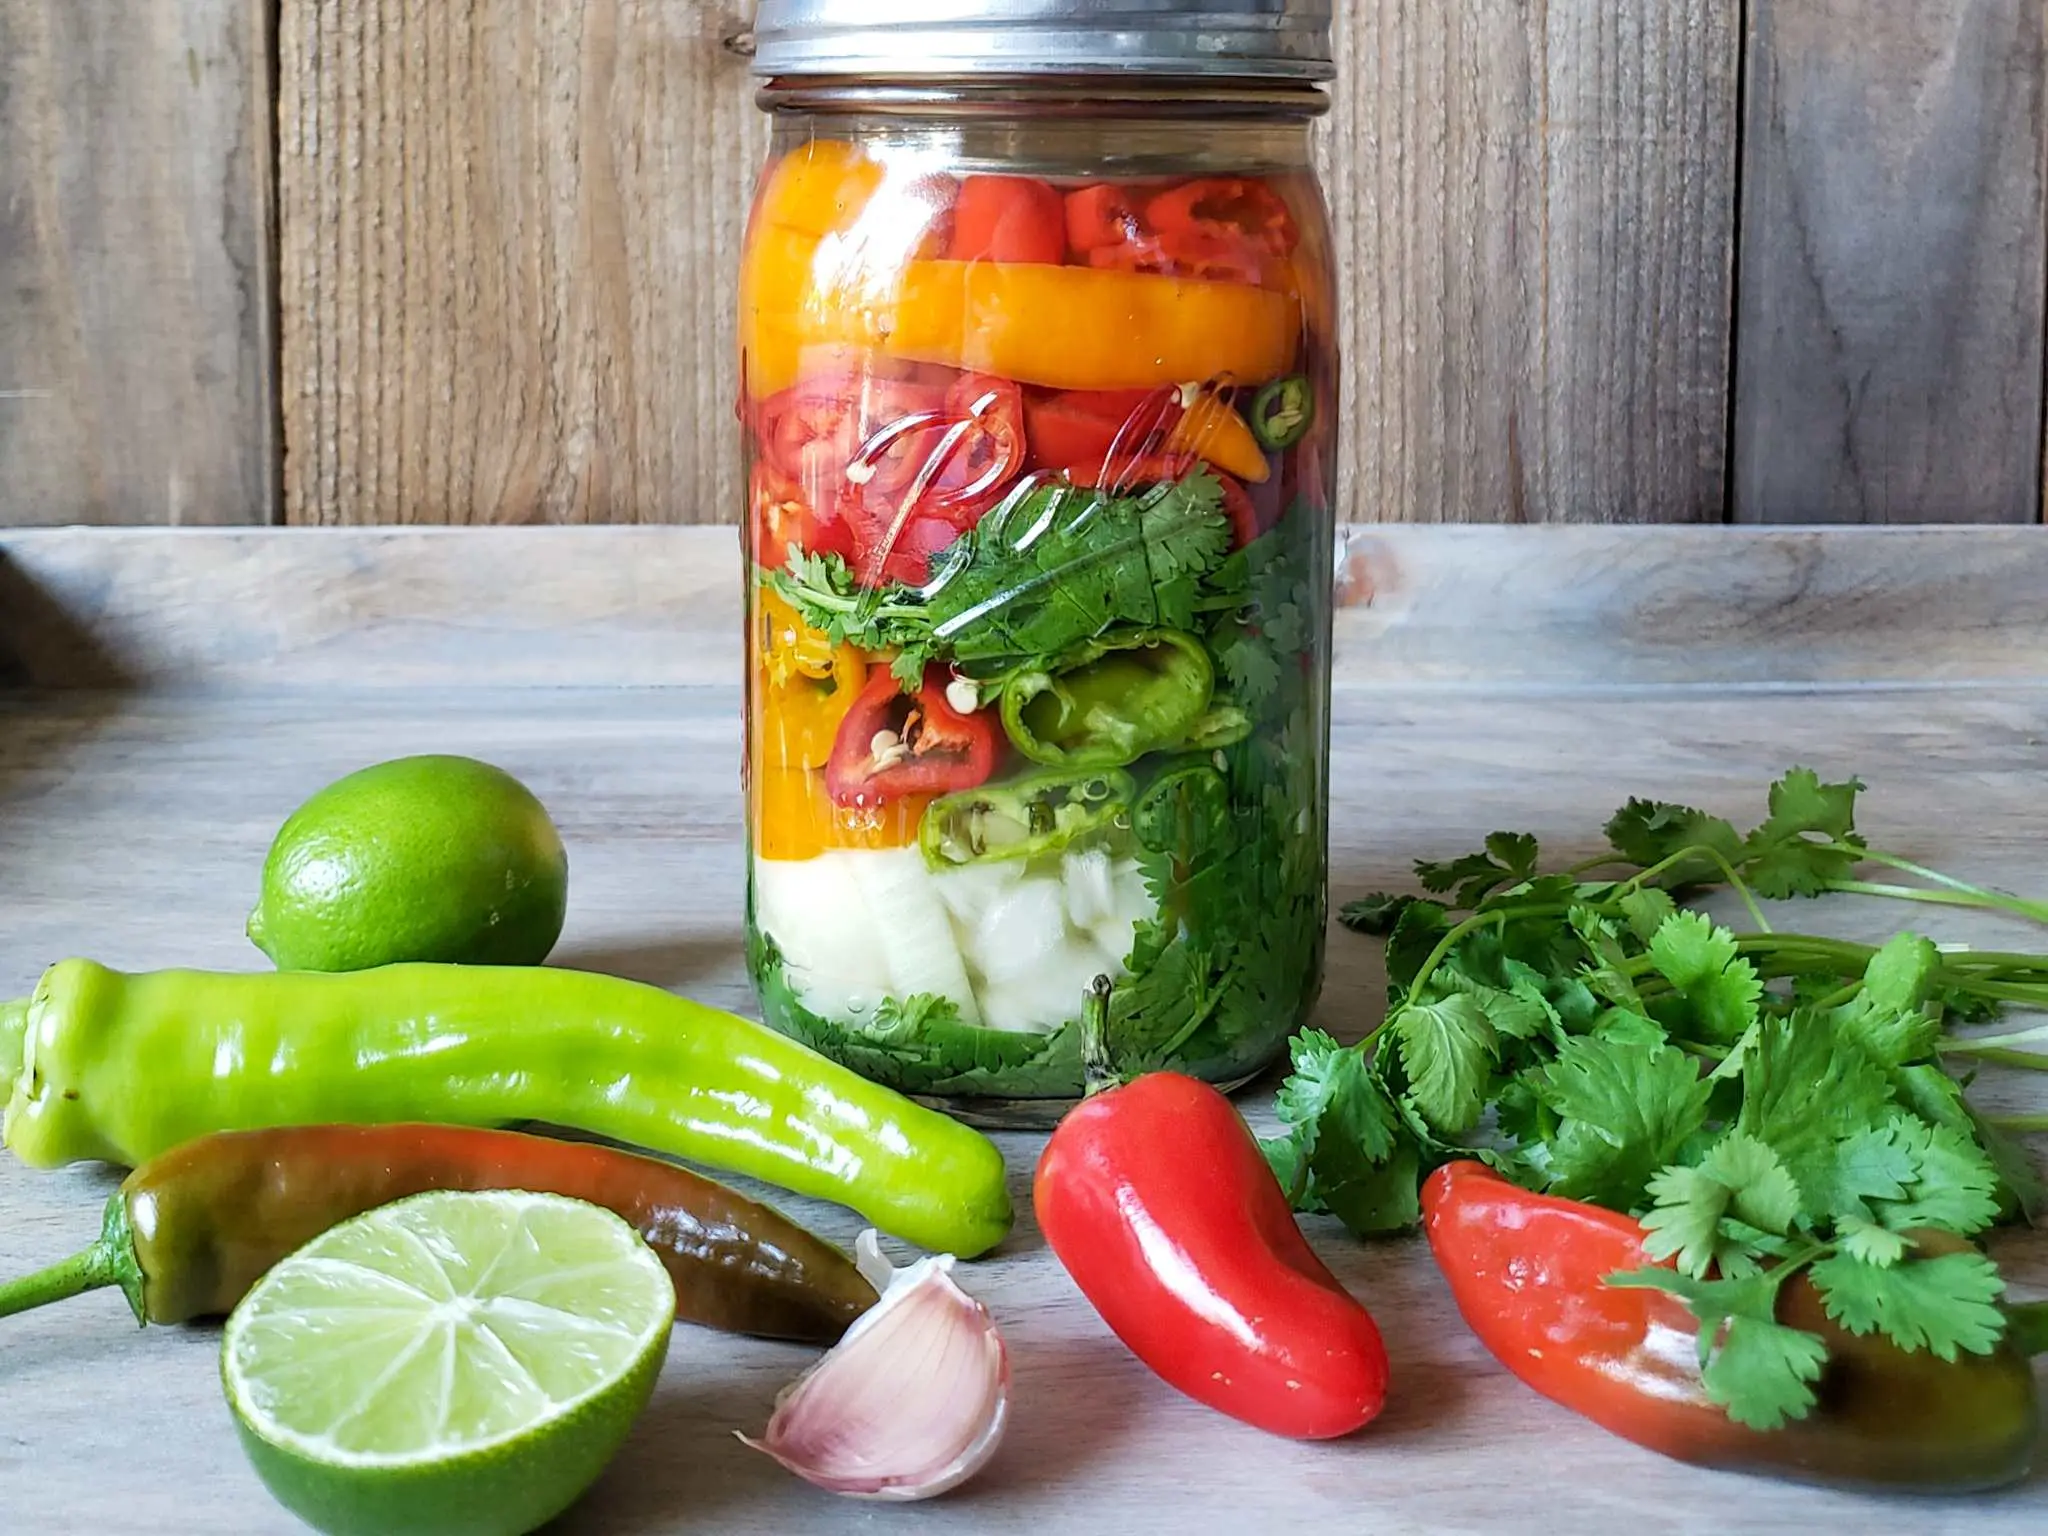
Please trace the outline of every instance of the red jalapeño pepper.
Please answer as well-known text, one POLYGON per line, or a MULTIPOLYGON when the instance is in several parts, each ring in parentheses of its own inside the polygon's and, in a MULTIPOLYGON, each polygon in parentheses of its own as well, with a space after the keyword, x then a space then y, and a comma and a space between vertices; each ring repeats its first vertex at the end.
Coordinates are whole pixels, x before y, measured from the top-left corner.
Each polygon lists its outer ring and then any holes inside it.
POLYGON ((1349 1434, 1371 1421, 1384 1406, 1390 1369, 1380 1334, 1367 1310, 1343 1288, 1310 1248, 1250 1131, 1226 1098, 1211 1086, 1179 1074, 1158 1072, 1091 1097, 1067 1116, 1051 1136, 1035 1174, 1034 1207, 1048 1242, 1084 1294, 1135 1356, 1182 1393, 1260 1429, 1292 1438, 1323 1439, 1349 1434))
MULTIPOLYGON (((1423 1191, 1424 1230, 1463 1317, 1490 1352, 1518 1378, 1545 1396, 1636 1444, 1689 1463, 1839 1485, 1963 1492, 2001 1486, 2027 1474, 2033 1457, 2040 1419, 2032 1370, 2023 1352, 2010 1339, 1991 1355, 1942 1360, 1931 1352, 1903 1352, 1880 1335, 1854 1336, 1834 1325, 1804 1275, 1787 1282, 1779 1303, 1780 1321, 1823 1336, 1830 1352, 1812 1413, 1769 1432, 1738 1425, 1709 1399, 1699 1376, 1696 1322, 1681 1302, 1660 1291, 1606 1286, 1606 1276, 1647 1266, 1641 1225, 1622 1213, 1523 1190, 1476 1162, 1456 1162, 1433 1173, 1423 1191)), ((1924 1250, 1967 1246, 1944 1233, 1915 1234, 1924 1250)))
POLYGON ((987 781, 995 769, 998 727, 989 713, 961 714, 946 701, 947 670, 935 664, 926 670, 923 683, 915 693, 905 693, 889 667, 878 666, 838 729, 826 772, 827 791, 840 806, 876 807, 913 795, 943 794, 974 788, 987 781))

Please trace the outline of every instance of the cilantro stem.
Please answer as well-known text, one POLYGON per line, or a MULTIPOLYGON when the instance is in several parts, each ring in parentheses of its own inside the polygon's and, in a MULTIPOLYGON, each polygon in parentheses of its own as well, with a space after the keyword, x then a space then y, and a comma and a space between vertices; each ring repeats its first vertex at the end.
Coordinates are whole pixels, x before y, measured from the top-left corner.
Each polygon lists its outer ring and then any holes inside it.
POLYGON ((2027 1115, 2023 1116, 1986 1117, 1988 1124, 2004 1130, 2022 1133, 2048 1133, 2048 1115, 2027 1115))
MULTIPOLYGON (((1413 998, 1420 995, 1438 967, 1443 963, 1463 940, 1487 925, 1497 923, 1504 925, 1511 918, 1519 920, 1536 917, 1568 917, 1571 908, 1561 905, 1548 905, 1480 913, 1467 918, 1448 931, 1429 954, 1406 989, 1406 997, 1413 998)), ((1385 1028, 1394 1013, 1390 1012, 1359 1044, 1361 1048, 1370 1044, 1385 1028)))
POLYGON ((1959 1052, 1956 1043, 1944 1043, 1941 1048, 1944 1054, 1967 1054, 1986 1064, 2028 1071, 2048 1071, 2048 1054, 2043 1054, 2000 1048, 1971 1049, 1965 1041, 1959 1052))
POLYGON ((2048 1024, 2003 1034, 1967 1037, 1949 1042, 1948 1048, 1963 1050, 2006 1047, 2038 1043, 2048 1040, 2048 1024))
POLYGON ((1837 842, 1833 846, 1838 850, 1901 872, 1911 874, 1952 891, 1987 898, 1989 903, 2039 922, 2048 923, 2048 904, 2006 893, 1994 891, 1944 874, 1891 853, 1837 842))
POLYGON ((1654 877, 1697 857, 1705 857, 1718 866, 1724 874, 1726 883, 1741 899, 1760 931, 1767 933, 1772 929, 1746 883, 1731 864, 1718 850, 1706 845, 1695 845, 1676 852, 1643 870, 1618 888, 1623 893, 1639 888, 1654 877))
POLYGON ((1963 890, 1933 890, 1885 883, 1854 880, 1830 880, 1823 883, 1826 889, 1835 892, 1866 895, 1979 910, 1997 910, 2048 925, 2048 906, 1990 892, 1963 890))

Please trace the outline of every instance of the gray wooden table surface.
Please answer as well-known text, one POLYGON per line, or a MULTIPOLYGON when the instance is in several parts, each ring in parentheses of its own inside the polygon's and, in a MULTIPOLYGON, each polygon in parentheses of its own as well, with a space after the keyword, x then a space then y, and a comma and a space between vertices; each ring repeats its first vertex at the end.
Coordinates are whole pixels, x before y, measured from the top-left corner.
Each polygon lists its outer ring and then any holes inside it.
MULTIPOLYGON (((710 530, 0 535, 0 709, 0 993, 25 992, 45 963, 78 952, 124 967, 257 965, 239 930, 269 836, 298 799, 344 770, 404 752, 472 752, 524 777, 554 810, 572 850, 572 914, 558 960, 637 976, 743 1011, 736 589, 731 534, 710 530)), ((1334 895, 1402 885, 1412 857, 1459 851, 1493 828, 1529 828, 1564 855, 1590 852, 1604 816, 1629 793, 1655 793, 1755 819, 1767 780, 1792 762, 1867 779, 1866 829, 1883 844, 1975 879, 2039 894, 2048 881, 2048 532, 1732 534, 1384 530, 1352 541, 1339 628, 1334 895)), ((1413 1240, 1361 1246, 1312 1221, 1312 1240, 1383 1322, 1396 1388, 1384 1418, 1351 1441, 1306 1447, 1265 1437, 1178 1398, 1129 1357, 1074 1291, 1030 1224, 1026 1194, 1038 1137, 1002 1136, 1024 1220, 996 1256, 965 1271, 1005 1328, 1016 1367, 1015 1430, 985 1477, 937 1505, 889 1509, 831 1500, 736 1443, 807 1358, 794 1348, 679 1331, 655 1401, 619 1463, 560 1528, 572 1532, 1179 1532, 1241 1529, 1623 1532, 1831 1529, 2016 1533, 2048 1529, 2048 1478, 1982 1501, 1882 1500, 1698 1472, 1637 1450, 1546 1404, 1498 1369, 1457 1320, 1425 1251, 1413 1240)), ((216 1329, 134 1330, 118 1297, 107 1293, 0 1325, 0 1532, 283 1532, 294 1528, 245 1468, 216 1384, 216 1329)), ((88 1242, 114 1175, 100 1168, 31 1174, 0 1158, 0 1272, 26 1271, 88 1242)), ((1381 1011, 1375 945, 1337 933, 1321 1022, 1354 1035, 1381 1011)), ((1873 937, 1905 921, 1893 907, 1847 901, 1787 911, 1799 924, 1873 937)), ((1999 1245, 2021 1294, 2048 1295, 2048 1238, 2019 1233, 1999 1245)), ((2048 949, 2039 929, 1935 913, 1937 936, 2048 949)), ((857 1230, 847 1213, 792 1200, 786 1207, 842 1241, 857 1230)), ((1995 1080, 1988 1102, 2042 1107, 2041 1087, 1995 1080)), ((1245 1096, 1254 1120, 1270 1118, 1270 1083, 1245 1096)))

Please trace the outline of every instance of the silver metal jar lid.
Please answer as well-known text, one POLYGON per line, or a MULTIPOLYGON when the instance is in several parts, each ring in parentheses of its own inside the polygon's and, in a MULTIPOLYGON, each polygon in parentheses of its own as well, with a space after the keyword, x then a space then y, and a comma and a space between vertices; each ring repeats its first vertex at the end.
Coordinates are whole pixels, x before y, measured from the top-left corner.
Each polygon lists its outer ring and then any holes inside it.
POLYGON ((1184 78, 1318 81, 1334 77, 1331 43, 1332 0, 759 0, 754 30, 754 73, 765 76, 916 78, 1004 75, 1137 73, 1184 78))

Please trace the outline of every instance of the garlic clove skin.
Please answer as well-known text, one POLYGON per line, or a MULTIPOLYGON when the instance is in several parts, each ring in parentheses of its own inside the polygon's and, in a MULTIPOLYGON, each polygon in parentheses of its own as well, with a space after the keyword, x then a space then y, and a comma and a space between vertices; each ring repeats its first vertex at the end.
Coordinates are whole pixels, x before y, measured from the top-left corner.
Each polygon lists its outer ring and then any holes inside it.
POLYGON ((856 1242, 856 1263, 881 1296, 832 1350, 780 1394, 762 1437, 737 1436, 815 1486, 849 1497, 904 1502, 931 1498, 961 1485, 987 1464, 999 1444, 1008 1421, 1010 1373, 1007 1349, 987 1310, 953 1281, 953 1256, 931 1256, 900 1270, 889 1264, 872 1229, 856 1242))

